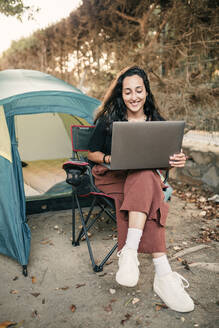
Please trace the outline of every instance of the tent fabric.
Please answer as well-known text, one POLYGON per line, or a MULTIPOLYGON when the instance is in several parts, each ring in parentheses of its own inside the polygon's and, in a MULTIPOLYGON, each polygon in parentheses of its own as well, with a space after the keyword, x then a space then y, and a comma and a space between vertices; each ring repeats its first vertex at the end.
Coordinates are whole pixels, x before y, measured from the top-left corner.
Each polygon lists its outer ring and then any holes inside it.
POLYGON ((72 92, 83 95, 82 91, 67 83, 63 81, 48 74, 33 70, 13 69, 2 71, 0 73, 0 80, 3 84, 1 82, 1 87, 0 100, 3 100, 5 104, 5 102, 11 102, 11 98, 13 99, 20 98, 20 95, 27 93, 43 91, 62 91, 66 92, 67 91, 72 92))
POLYGON ((0 248, 0 253, 9 256, 16 260, 22 265, 27 265, 29 257, 31 237, 30 230, 27 224, 26 215, 26 207, 22 167, 17 145, 14 120, 15 115, 19 115, 45 113, 66 113, 81 119, 88 124, 92 124, 94 111, 100 104, 100 101, 84 94, 78 89, 67 83, 48 74, 31 70, 15 69, 17 70, 6 70, 0 72, 0 107, 2 104, 4 111, 1 107, 0 126, 0 149, 7 146, 10 137, 10 143, 9 147, 11 152, 12 162, 7 159, 2 151, 0 154, 0 248), (3 134, 8 136, 2 138, 3 134))
POLYGON ((19 188, 15 181, 14 170, 12 165, 9 161, 4 158, 0 158, 0 175, 1 187, 3 184, 4 188, 0 188, 0 252, 5 255, 9 256, 16 260, 22 265, 26 265, 28 261, 30 248, 30 231, 24 216, 22 215, 23 209, 19 205, 20 201, 19 188))
POLYGON ((0 72, 0 83, 1 87, 0 94, 0 105, 4 104, 6 111, 6 117, 9 116, 28 114, 52 112, 60 112, 78 116, 86 120, 90 124, 92 124, 93 118, 93 110, 97 108, 100 103, 98 100, 88 96, 83 93, 78 89, 65 82, 50 75, 36 71, 19 69, 17 70, 8 70, 0 72))
POLYGON ((18 260, 22 265, 26 265, 26 259, 29 258, 30 248, 30 231, 27 225, 25 215, 25 200, 24 189, 22 181, 22 169, 20 165, 16 165, 16 163, 21 161, 17 149, 16 139, 14 125, 14 118, 10 117, 7 121, 12 145, 12 164, 3 158, 0 162, 0 179, 1 183, 0 190, 1 212, 0 221, 0 252, 13 258, 18 260))
POLYGON ((12 162, 11 149, 11 143, 7 125, 5 115, 3 106, 0 106, 0 123, 1 121, 0 128, 0 141, 1 139, 0 146, 0 156, 1 156, 12 162))
MULTIPOLYGON (((58 159, 70 158, 72 150, 71 139, 69 135, 63 122, 58 113, 38 113, 40 114, 18 115, 15 116, 15 125, 16 135, 18 143, 18 148, 20 155, 22 162, 42 160, 58 159)), ((71 119, 71 115, 67 114, 63 114, 69 116, 69 123, 67 129, 70 130, 71 119)), ((60 170, 64 171, 61 169, 62 165, 59 166, 60 170)))
MULTIPOLYGON (((63 163, 69 159, 67 158, 65 159, 61 158, 54 160, 40 160, 29 162, 30 161, 25 162, 29 165, 23 168, 23 175, 24 183, 29 187, 35 190, 35 195, 43 194, 47 192, 51 188, 61 182, 66 180, 66 174, 62 167, 63 163)), ((65 183, 66 187, 69 185, 65 183)))

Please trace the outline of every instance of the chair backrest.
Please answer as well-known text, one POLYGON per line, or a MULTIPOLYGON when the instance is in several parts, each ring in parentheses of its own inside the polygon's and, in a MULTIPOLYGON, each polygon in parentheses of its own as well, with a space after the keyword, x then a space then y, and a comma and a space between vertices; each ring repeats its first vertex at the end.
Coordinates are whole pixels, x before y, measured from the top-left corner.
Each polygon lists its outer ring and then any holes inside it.
POLYGON ((71 135, 72 145, 73 157, 79 157, 78 152, 83 152, 83 153, 88 151, 88 144, 92 133, 95 126, 91 125, 92 126, 75 125, 72 125, 71 128, 71 135))

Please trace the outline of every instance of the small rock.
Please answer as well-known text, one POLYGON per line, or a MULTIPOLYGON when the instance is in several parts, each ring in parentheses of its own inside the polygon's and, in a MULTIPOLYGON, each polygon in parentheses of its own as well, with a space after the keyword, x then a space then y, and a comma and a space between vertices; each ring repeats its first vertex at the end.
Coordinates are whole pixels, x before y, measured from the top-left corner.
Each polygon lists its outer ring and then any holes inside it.
POLYGON ((201 202, 205 202, 207 199, 205 197, 201 196, 198 200, 201 202))
POLYGON ((204 217, 206 216, 207 212, 205 211, 201 211, 199 215, 199 216, 204 217))
POLYGON ((174 246, 173 249, 177 251, 182 249, 180 248, 182 247, 177 246, 174 246))
POLYGON ((219 195, 217 194, 215 194, 215 195, 209 198, 208 197, 208 201, 213 201, 217 203, 219 203, 219 195))
POLYGON ((55 230, 58 230, 59 228, 58 224, 57 226, 56 224, 54 227, 55 230))
POLYGON ((186 320, 184 319, 186 318, 182 317, 179 319, 183 322, 186 320))
POLYGON ((134 299, 133 297, 132 303, 133 305, 139 302, 140 300, 140 299, 135 297, 134 299))
POLYGON ((111 288, 112 289, 109 289, 110 294, 112 294, 112 295, 116 293, 116 290, 111 288))

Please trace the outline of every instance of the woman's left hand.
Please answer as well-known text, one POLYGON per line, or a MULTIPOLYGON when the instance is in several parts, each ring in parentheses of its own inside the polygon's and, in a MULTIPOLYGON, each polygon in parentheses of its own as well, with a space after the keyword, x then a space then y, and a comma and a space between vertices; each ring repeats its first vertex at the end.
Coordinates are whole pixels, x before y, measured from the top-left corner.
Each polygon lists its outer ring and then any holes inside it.
POLYGON ((181 149, 181 153, 175 154, 171 156, 170 155, 169 161, 169 165, 170 163, 171 167, 184 167, 186 162, 186 156, 182 151, 181 149))

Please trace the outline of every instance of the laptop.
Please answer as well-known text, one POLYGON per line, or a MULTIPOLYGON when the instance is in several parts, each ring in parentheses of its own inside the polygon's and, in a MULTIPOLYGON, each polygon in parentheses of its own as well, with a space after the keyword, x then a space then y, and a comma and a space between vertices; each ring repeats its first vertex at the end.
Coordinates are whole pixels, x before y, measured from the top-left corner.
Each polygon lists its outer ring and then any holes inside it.
POLYGON ((111 170, 130 169, 158 169, 170 167, 169 160, 170 155, 181 152, 182 142, 184 133, 185 121, 152 121, 148 122, 113 122, 111 154, 111 164, 103 164, 111 170))

